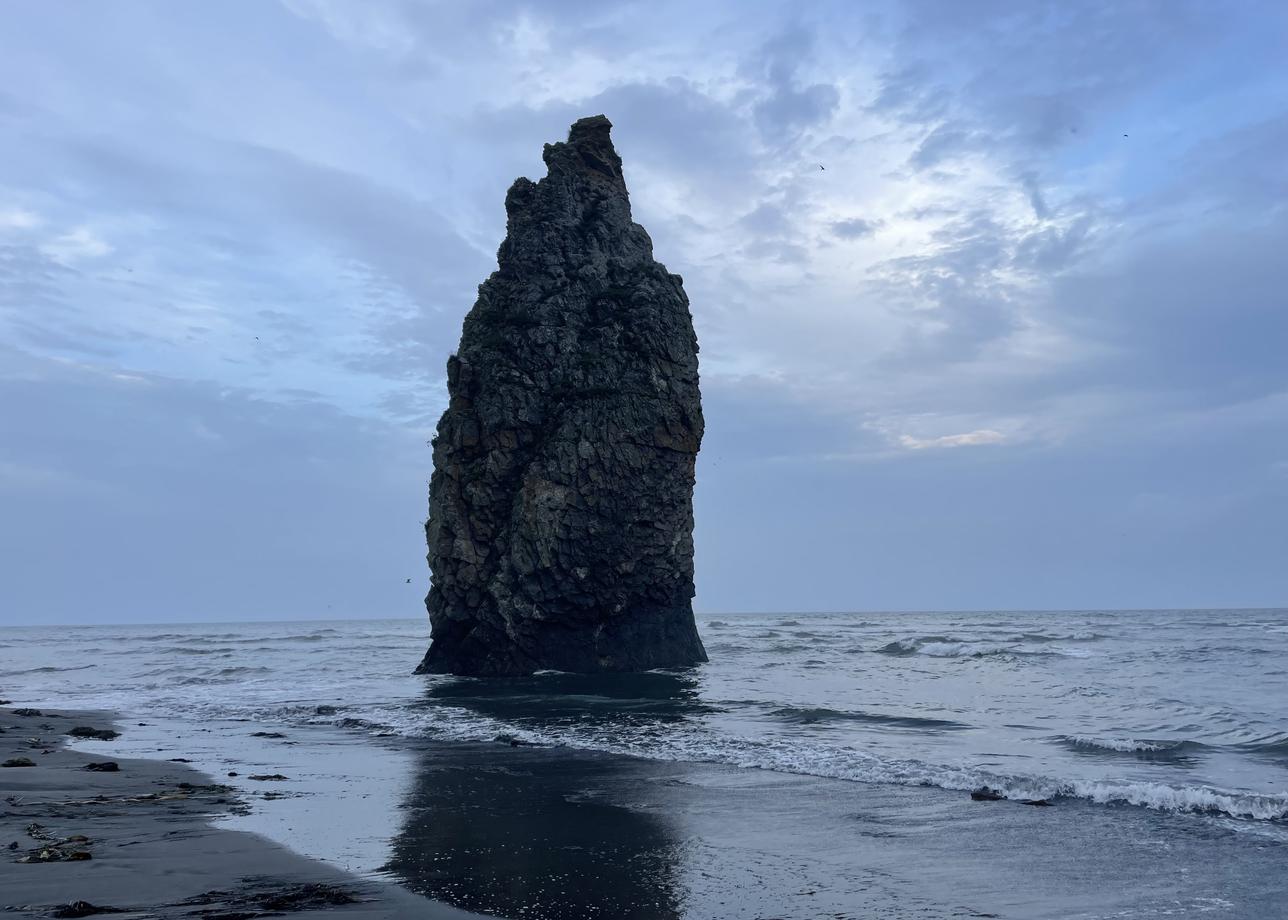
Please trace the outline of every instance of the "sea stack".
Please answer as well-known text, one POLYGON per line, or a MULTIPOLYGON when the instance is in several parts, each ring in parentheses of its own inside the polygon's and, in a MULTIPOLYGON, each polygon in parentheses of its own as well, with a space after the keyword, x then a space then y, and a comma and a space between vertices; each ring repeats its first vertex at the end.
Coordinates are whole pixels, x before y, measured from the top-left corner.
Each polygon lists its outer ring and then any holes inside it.
POLYGON ((692 614, 694 563, 692 496, 696 458, 703 434, 695 331, 681 279, 655 260, 647 231, 633 221, 620 159, 610 139, 610 121, 600 114, 573 123, 566 142, 544 146, 545 179, 517 179, 506 194, 507 234, 498 251, 498 269, 480 286, 478 299, 464 321, 460 347, 447 363, 449 405, 437 427, 426 532, 432 578, 427 603, 433 638, 419 672, 516 676, 544 669, 578 672, 629 671, 687 666, 707 660, 692 614))

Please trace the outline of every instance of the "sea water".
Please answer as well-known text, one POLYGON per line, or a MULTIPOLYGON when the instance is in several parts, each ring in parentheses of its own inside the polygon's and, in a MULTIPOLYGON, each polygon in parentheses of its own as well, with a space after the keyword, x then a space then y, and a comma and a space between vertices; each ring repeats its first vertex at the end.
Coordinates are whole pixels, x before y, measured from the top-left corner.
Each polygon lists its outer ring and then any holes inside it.
MULTIPOLYGON (((521 679, 485 680, 411 674, 428 638, 423 620, 156 626, 28 627, 0 630, 0 694, 53 707, 110 709, 155 726, 199 726, 219 739, 252 726, 290 732, 291 749, 260 760, 324 763, 321 753, 378 749, 382 768, 355 768, 367 784, 362 851, 344 859, 374 870, 412 838, 395 813, 421 783, 416 763, 447 776, 468 757, 489 769, 520 745, 530 783, 589 770, 561 796, 600 795, 629 809, 716 810, 729 805, 736 785, 773 783, 775 806, 821 826, 858 802, 914 811, 911 801, 949 808, 924 821, 948 835, 1002 833, 957 823, 985 813, 965 793, 987 785, 1011 800, 1047 800, 1052 809, 987 812, 1048 829, 1073 819, 1104 837, 1146 835, 1161 856, 1204 843, 1208 861, 1244 861, 1249 872, 1205 879, 1193 892, 1167 902, 1124 896, 1075 914, 1095 886, 1064 893, 1049 913, 1037 912, 1043 897, 994 902, 985 881, 973 903, 1014 908, 1016 916, 1287 915, 1274 878, 1260 880, 1259 859, 1288 863, 1288 610, 1211 610, 747 615, 698 618, 711 663, 691 670, 610 677, 544 673, 521 679), (641 801, 586 778, 606 762, 639 764, 633 783, 720 785, 724 798, 641 801), (451 749, 456 760, 432 760, 451 749)), ((688 884, 684 898, 622 916, 760 915, 736 897, 712 903, 712 885, 688 884)), ((426 869, 409 886, 466 906, 523 916, 523 896, 507 902, 436 886, 426 869)), ((845 898, 835 891, 837 915, 864 916, 858 881, 845 898)), ((813 908, 783 901, 773 915, 810 917, 813 908)), ((897 851, 886 847, 852 854, 874 865, 897 851)), ((328 809, 314 809, 312 838, 324 835, 328 809)), ((549 917, 590 909, 582 902, 548 909, 549 917)), ((710 878, 734 871, 709 858, 710 878)), ((713 835, 690 823, 689 841, 713 835)), ((1205 856, 1191 855, 1201 876, 1205 856)), ((224 742, 211 740, 207 758, 224 742)))

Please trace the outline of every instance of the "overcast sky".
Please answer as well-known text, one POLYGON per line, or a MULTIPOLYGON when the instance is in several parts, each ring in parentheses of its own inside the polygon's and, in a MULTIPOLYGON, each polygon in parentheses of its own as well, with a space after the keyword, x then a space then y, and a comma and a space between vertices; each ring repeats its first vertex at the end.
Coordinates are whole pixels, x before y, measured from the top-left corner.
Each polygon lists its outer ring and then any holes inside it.
POLYGON ((1288 605, 1288 8, 1277 2, 946 2, 817 4, 262 0, 203 2, 9 3, 0 57, 0 623, 119 622, 424 615, 427 442, 445 402, 445 363, 504 232, 503 194, 517 175, 543 176, 540 152, 578 117, 603 112, 612 120, 637 218, 652 234, 657 258, 684 277, 698 332, 707 427, 695 495, 700 612, 1288 605))

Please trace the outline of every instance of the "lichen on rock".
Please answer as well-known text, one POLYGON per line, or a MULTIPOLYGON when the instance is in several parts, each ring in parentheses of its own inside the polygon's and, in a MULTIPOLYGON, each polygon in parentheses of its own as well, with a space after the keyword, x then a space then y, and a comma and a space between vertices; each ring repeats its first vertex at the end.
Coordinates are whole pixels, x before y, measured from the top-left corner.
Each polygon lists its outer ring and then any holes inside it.
POLYGON ((427 598, 433 640, 419 671, 482 675, 525 674, 544 668, 576 672, 621 671, 684 666, 707 660, 693 617, 693 472, 704 426, 699 393, 697 343, 682 280, 653 259, 651 238, 631 217, 629 198, 607 118, 601 115, 576 121, 566 142, 544 146, 548 175, 536 183, 520 177, 506 194, 507 235, 498 252, 498 269, 480 286, 478 299, 465 319, 460 347, 447 364, 449 401, 434 438, 427 537, 432 580, 427 598))

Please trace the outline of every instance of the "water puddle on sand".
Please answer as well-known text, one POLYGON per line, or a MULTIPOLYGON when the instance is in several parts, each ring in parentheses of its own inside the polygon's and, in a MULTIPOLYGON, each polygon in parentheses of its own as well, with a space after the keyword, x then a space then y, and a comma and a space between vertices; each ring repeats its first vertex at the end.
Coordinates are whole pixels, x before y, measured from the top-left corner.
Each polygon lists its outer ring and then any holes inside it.
POLYGON ((153 717, 141 726, 123 718, 119 724, 122 735, 111 742, 77 741, 71 747, 99 756, 161 760, 186 757, 190 766, 210 775, 213 781, 235 788, 248 807, 215 817, 217 827, 258 834, 303 855, 324 861, 358 875, 375 876, 390 859, 392 839, 400 828, 399 805, 411 787, 416 759, 411 752, 381 743, 376 739, 322 726, 265 726, 253 722, 213 721, 195 725, 153 717), (253 780, 251 776, 282 775, 285 780, 253 780), (282 737, 255 736, 256 731, 282 737))

